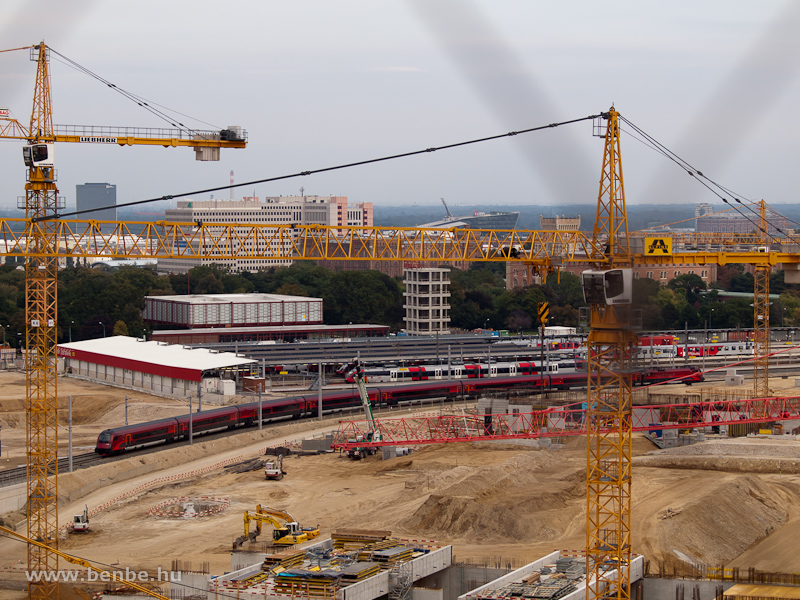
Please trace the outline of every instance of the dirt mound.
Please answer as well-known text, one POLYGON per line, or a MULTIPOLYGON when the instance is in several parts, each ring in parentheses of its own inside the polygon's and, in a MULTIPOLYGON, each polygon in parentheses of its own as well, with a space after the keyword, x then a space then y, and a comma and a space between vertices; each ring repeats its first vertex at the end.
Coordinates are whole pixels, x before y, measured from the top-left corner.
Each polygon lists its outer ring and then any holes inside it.
POLYGON ((709 470, 746 473, 773 473, 796 474, 800 473, 800 447, 793 443, 794 439, 788 440, 778 440, 755 438, 740 438, 733 440, 718 440, 674 448, 654 451, 633 459, 634 466, 685 469, 709 470))
POLYGON ((583 469, 562 467, 559 455, 548 451, 537 451, 515 456, 501 465, 475 468, 456 467, 450 473, 437 475, 439 489, 430 495, 423 503, 402 525, 407 529, 429 535, 490 541, 556 540, 572 521, 570 505, 584 496, 584 485, 583 469), (453 481, 449 486, 444 483, 449 479, 453 481), (562 471, 553 477, 554 471, 562 471))
POLYGON ((727 563, 785 524, 797 507, 798 484, 787 486, 773 483, 755 475, 727 475, 714 477, 706 474, 675 483, 660 493, 635 503, 633 513, 635 551, 644 553, 655 567, 650 569, 657 572, 659 561, 678 559, 699 564, 720 565, 727 563))

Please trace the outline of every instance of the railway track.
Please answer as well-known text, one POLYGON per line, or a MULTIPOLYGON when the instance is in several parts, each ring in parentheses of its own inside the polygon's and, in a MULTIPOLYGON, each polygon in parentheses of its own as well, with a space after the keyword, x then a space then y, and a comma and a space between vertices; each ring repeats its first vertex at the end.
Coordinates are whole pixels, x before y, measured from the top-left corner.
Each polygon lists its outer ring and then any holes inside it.
MULTIPOLYGON (((17 467, 0 471, 0 487, 4 487, 26 482, 27 471, 27 467, 17 467)), ((93 452, 73 455, 73 470, 89 467, 100 463, 104 460, 93 452)), ((69 467, 69 458, 65 457, 58 460, 58 469, 60 473, 67 472, 69 467)), ((54 472, 51 466, 50 473, 54 472)))
MULTIPOLYGON (((165 445, 160 445, 127 452, 117 456, 101 457, 93 452, 73 455, 73 470, 86 468, 99 464, 105 464, 136 455, 147 454, 190 444, 188 440, 182 440, 165 445)), ((0 471, 0 488, 26 482, 26 467, 17 467, 0 471)), ((788 377, 800 373, 800 364, 770 365, 772 377, 788 377)), ((231 431, 225 430, 201 435, 203 441, 215 439, 235 433, 243 431, 241 428, 231 431)), ((705 374, 705 381, 710 382, 725 381, 725 370, 719 370, 705 374)), ((59 474, 68 472, 69 462, 68 457, 58 459, 59 474)), ((739 366, 738 370, 747 377, 751 377, 752 368, 748 366, 739 366)), ((428 400, 422 399, 411 404, 439 403, 439 398, 433 398, 428 400)), ((340 409, 341 414, 354 412, 361 413, 361 407, 340 409)), ((717 361, 709 359, 707 367, 711 368, 717 361)), ((282 421, 274 423, 265 423, 264 427, 279 425, 282 421)), ((698 360, 687 363, 693 366, 700 366, 698 360)), ((662 361, 660 366, 668 366, 662 361)), ((492 393, 501 393, 495 389, 492 393)), ((679 364, 686 364, 683 360, 679 364)), ((671 361, 678 364, 680 361, 671 361)))

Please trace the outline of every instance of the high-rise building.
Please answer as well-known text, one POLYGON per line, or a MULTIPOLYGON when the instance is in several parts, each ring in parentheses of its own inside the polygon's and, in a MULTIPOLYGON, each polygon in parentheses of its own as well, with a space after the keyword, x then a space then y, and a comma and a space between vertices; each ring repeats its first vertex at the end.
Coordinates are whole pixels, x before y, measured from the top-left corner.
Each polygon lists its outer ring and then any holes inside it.
MULTIPOLYGON (((267 197, 262 200, 256 197, 249 197, 238 201, 218 200, 196 201, 178 201, 177 208, 165 210, 166 221, 173 222, 220 224, 239 223, 243 225, 282 224, 371 227, 373 223, 373 203, 363 203, 348 206, 347 196, 294 196, 267 197)), ((195 266, 217 264, 233 272, 256 271, 275 266, 288 266, 294 261, 279 259, 215 259, 211 249, 202 260, 170 259, 158 259, 158 271, 173 273, 185 273, 195 266)), ((284 253, 289 255, 291 248, 291 239, 271 239, 267 236, 256 242, 265 250, 264 244, 268 244, 272 254, 284 253)), ((252 247, 253 240, 243 239, 232 251, 242 250, 249 252, 260 250, 252 247)))
POLYGON ((545 217, 540 214, 540 225, 543 230, 554 231, 580 231, 581 216, 573 217, 560 216, 552 217, 545 217))
POLYGON ((413 268, 404 270, 405 298, 404 308, 406 313, 405 318, 406 332, 411 335, 449 334, 450 314, 449 268, 413 268))
POLYGON ((76 209, 78 212, 87 211, 92 211, 90 212, 78 215, 78 219, 105 221, 117 221, 116 200, 116 185, 107 183, 86 183, 76 185, 76 209))

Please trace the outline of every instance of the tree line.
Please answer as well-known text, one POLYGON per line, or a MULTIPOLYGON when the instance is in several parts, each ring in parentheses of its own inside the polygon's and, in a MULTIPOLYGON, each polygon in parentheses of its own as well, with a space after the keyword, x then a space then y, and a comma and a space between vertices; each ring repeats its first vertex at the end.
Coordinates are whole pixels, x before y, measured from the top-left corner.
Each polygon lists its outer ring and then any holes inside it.
MULTIPOLYGON (((58 273, 58 339, 60 343, 96 338, 105 335, 148 336, 152 328, 141 319, 146 296, 228 293, 269 293, 324 298, 324 324, 366 323, 388 325, 393 332, 403 328, 404 302, 402 280, 376 271, 332 271, 309 261, 299 261, 288 267, 271 268, 253 273, 230 273, 218 266, 199 266, 182 275, 161 275, 153 268, 122 267, 110 270, 73 265, 58 273)), ((451 329, 470 331, 476 329, 505 329, 512 333, 530 333, 538 327, 537 304, 546 301, 550 304, 550 325, 579 327, 579 309, 585 305, 578 276, 567 273, 551 274, 543 285, 505 290, 505 263, 475 263, 467 270, 450 269, 451 329)), ((703 328, 753 328, 752 297, 721 300, 719 291, 753 292, 753 277, 740 265, 718 266, 718 282, 709 287, 698 275, 680 275, 664 286, 651 279, 634 280, 634 304, 642 310, 644 329, 668 331, 703 328)), ((11 264, 0 267, 0 321, 6 342, 15 347, 24 343, 25 272, 11 264)), ((771 327, 796 326, 800 321, 800 293, 796 286, 784 284, 782 271, 771 274, 770 291, 781 296, 770 304, 771 327)))

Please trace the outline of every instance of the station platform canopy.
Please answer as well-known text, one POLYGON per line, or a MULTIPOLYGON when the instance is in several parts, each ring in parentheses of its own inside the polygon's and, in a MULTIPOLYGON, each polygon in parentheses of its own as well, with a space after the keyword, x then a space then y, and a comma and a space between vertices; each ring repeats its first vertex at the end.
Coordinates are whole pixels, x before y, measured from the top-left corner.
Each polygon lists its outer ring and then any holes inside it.
POLYGON ((58 357, 143 373, 192 381, 200 381, 204 373, 249 365, 258 361, 241 357, 233 353, 219 352, 203 348, 189 348, 178 345, 123 336, 115 336, 63 344, 58 344, 57 353, 58 357))

